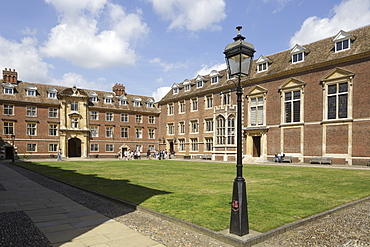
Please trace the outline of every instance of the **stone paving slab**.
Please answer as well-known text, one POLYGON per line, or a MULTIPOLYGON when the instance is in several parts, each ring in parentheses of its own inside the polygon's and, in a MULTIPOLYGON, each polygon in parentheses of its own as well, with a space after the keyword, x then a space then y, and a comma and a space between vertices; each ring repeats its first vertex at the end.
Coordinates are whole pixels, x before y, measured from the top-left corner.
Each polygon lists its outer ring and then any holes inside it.
POLYGON ((80 247, 93 246, 97 247, 102 246, 108 247, 119 246, 132 247, 136 246, 145 247, 160 247, 164 246, 118 222, 108 218, 75 202, 56 192, 50 190, 30 180, 13 170, 0 163, 0 181, 2 188, 0 191, 0 213, 7 212, 23 212, 31 219, 36 228, 40 230, 47 238, 53 246, 80 247))

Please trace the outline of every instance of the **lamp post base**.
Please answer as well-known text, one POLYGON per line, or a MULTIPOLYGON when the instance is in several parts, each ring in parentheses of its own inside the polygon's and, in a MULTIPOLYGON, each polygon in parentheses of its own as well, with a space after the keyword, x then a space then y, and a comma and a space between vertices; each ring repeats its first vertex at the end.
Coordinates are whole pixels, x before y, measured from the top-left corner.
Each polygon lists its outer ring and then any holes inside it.
POLYGON ((233 189, 232 204, 230 224, 230 234, 234 234, 239 236, 243 236, 249 233, 248 212, 247 208, 246 193, 246 186, 245 179, 241 177, 241 178, 238 177, 234 180, 233 189))

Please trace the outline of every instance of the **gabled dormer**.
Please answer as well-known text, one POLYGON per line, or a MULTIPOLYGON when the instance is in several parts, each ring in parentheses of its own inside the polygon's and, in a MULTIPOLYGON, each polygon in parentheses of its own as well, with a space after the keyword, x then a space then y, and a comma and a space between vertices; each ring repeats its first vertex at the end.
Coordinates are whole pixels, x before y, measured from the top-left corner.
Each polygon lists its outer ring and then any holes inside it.
POLYGON ((262 55, 257 59, 256 63, 257 65, 257 72, 260 73, 258 72, 263 72, 268 70, 269 64, 273 63, 272 62, 270 59, 262 55))
POLYGON ((180 89, 180 88, 179 84, 175 83, 172 85, 173 93, 174 94, 178 94, 180 89))
POLYGON ((146 106, 149 108, 153 108, 154 106, 154 100, 152 98, 148 98, 146 101, 146 106))
POLYGON ((90 102, 97 102, 98 100, 98 94, 97 93, 93 91, 94 92, 91 92, 88 94, 90 102))
POLYGON ((122 94, 118 97, 119 103, 119 105, 128 105, 128 101, 126 95, 122 94))
POLYGON ((47 92, 47 97, 50 98, 57 98, 57 95, 58 91, 53 87, 52 87, 48 89, 47 92))
POLYGON ((5 82, 3 85, 3 93, 7 95, 14 95, 15 91, 14 87, 16 86, 13 83, 9 82, 5 82))
POLYGON ((217 70, 213 70, 210 72, 211 84, 215 84, 219 82, 220 74, 217 70))
POLYGON ((186 78, 183 82, 184 89, 185 93, 186 91, 190 91, 191 87, 191 81, 187 79, 186 78))
POLYGON ((205 80, 203 76, 199 75, 198 75, 195 80, 196 82, 197 88, 202 88, 204 84, 205 80))
POLYGON ((333 41, 335 44, 335 52, 338 52, 347 50, 351 48, 351 40, 352 34, 349 33, 342 30, 334 37, 333 41))
POLYGON ((303 47, 297 44, 293 47, 293 48, 290 53, 292 56, 292 64, 299 63, 304 61, 305 57, 306 48, 303 47))
POLYGON ((26 96, 28 96, 35 97, 37 93, 37 87, 34 85, 30 84, 25 87, 26 92, 26 96))
POLYGON ((136 96, 136 97, 133 98, 133 105, 136 106, 141 106, 141 103, 142 99, 141 98, 136 96))
POLYGON ((109 93, 105 93, 103 97, 104 99, 104 103, 107 104, 112 104, 113 102, 113 95, 109 93))

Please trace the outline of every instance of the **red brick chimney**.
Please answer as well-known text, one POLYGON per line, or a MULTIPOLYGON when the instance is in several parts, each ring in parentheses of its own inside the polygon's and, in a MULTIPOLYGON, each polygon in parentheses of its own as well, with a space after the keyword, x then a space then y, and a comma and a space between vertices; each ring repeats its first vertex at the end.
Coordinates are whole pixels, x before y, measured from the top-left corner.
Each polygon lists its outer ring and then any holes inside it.
POLYGON ((17 73, 14 68, 13 70, 9 68, 8 70, 6 67, 3 71, 3 82, 17 83, 18 79, 17 78, 17 73))
POLYGON ((115 96, 119 96, 127 93, 125 91, 125 86, 122 84, 117 83, 113 86, 113 90, 112 88, 113 92, 117 95, 115 96))

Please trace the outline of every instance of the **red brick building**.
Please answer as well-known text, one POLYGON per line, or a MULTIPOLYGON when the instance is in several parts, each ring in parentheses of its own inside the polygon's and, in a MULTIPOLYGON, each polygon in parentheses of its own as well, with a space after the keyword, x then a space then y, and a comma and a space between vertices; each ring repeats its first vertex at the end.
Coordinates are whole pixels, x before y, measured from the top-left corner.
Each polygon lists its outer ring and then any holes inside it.
MULTIPOLYGON (((370 87, 370 25, 350 32, 341 31, 335 36, 306 45, 298 44, 291 49, 272 55, 261 56, 253 61, 251 77, 243 80, 243 162, 272 160, 275 154, 282 152, 292 157, 295 162, 308 162, 313 156, 332 157, 336 164, 366 164, 370 158, 370 98, 368 94, 370 87)), ((157 104, 161 111, 159 125, 160 149, 168 149, 181 156, 206 157, 215 160, 236 160, 236 96, 234 83, 228 79, 226 71, 212 71, 209 75, 199 76, 193 79, 173 84, 172 90, 157 104)))
POLYGON ((158 148, 157 133, 159 110, 154 104, 154 99, 149 97, 127 94, 124 85, 116 84, 113 88, 113 92, 108 92, 80 89, 75 86, 71 88, 19 81, 16 70, 4 69, 3 74, 2 86, 0 94, 1 119, 0 124, 0 158, 11 158, 14 150, 18 157, 25 158, 56 157, 57 152, 60 148, 64 157, 115 157, 120 151, 121 155, 127 150, 153 151, 158 148))

